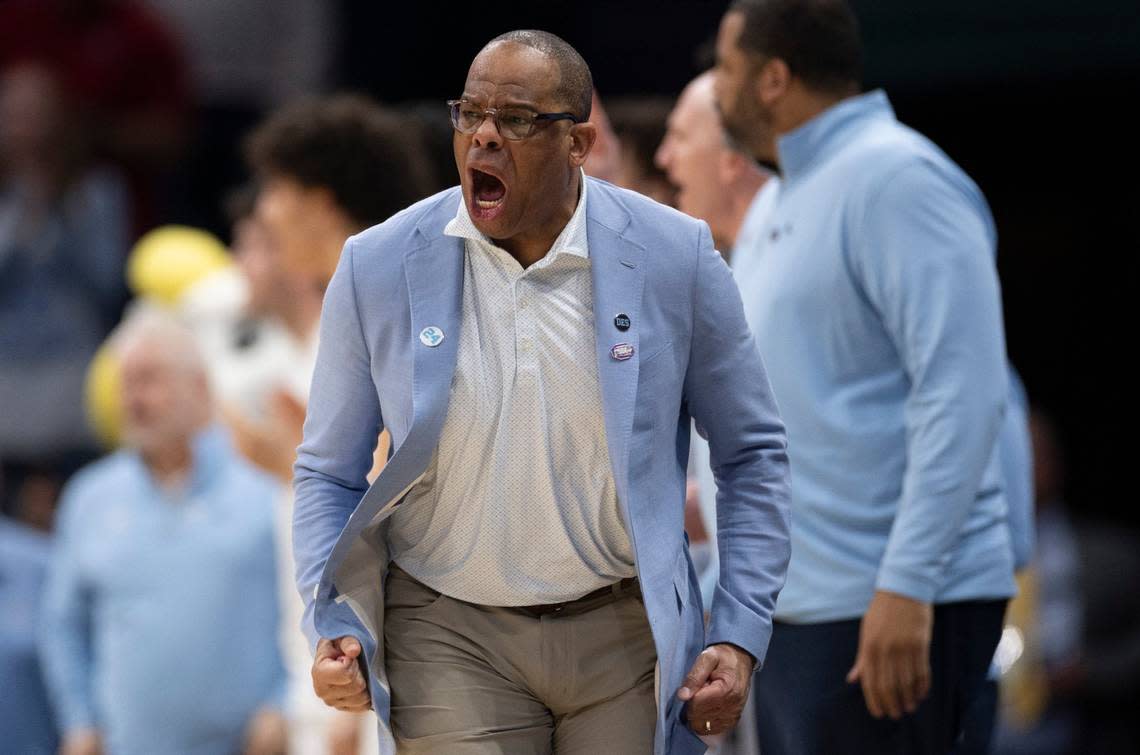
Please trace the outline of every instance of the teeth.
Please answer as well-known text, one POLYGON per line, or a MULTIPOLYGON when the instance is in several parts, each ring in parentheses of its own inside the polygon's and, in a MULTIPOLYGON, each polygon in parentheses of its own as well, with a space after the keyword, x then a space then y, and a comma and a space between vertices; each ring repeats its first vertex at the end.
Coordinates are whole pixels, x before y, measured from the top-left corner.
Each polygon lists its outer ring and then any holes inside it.
POLYGON ((487 209, 494 207, 502 203, 503 197, 495 200, 484 200, 476 199, 476 203, 480 208, 487 209))

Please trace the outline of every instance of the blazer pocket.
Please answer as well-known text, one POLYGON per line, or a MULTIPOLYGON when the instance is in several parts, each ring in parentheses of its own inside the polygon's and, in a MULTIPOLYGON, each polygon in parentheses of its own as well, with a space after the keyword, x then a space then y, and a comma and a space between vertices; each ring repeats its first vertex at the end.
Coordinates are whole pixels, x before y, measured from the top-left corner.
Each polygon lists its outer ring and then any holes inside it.
POLYGON ((673 353, 670 340, 663 344, 655 346, 654 350, 640 361, 638 373, 638 391, 639 397, 651 396, 658 397, 661 393, 661 386, 675 371, 675 363, 672 357, 673 353))
POLYGON ((644 368, 651 362, 671 348, 672 340, 668 340, 663 343, 653 344, 650 351, 640 359, 640 367, 644 368))

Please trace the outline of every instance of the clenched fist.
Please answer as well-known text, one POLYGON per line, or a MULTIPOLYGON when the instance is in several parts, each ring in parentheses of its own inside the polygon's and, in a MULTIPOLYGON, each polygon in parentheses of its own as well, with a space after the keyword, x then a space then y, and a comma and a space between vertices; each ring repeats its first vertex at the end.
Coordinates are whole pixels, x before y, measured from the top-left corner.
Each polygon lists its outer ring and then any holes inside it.
POLYGON ((755 660, 744 650, 729 644, 716 644, 706 648, 698 656, 677 693, 678 698, 688 703, 687 711, 689 724, 699 735, 717 735, 731 730, 737 723, 747 700, 755 660))
POLYGON ((355 637, 345 636, 333 640, 321 639, 318 644, 312 669, 314 692, 328 705, 342 711, 362 712, 371 709, 371 701, 361 659, 362 646, 355 637))

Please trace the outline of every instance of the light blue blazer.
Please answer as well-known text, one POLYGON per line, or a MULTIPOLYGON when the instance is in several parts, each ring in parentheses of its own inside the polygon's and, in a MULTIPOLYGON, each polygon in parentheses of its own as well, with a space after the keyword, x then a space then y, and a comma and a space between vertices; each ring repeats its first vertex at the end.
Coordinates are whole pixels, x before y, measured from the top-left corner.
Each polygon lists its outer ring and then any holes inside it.
MULTIPOLYGON (((788 465, 784 430, 731 273, 714 247, 706 225, 631 192, 590 178, 587 226, 596 326, 596 351, 606 433, 617 493, 630 533, 659 660, 656 753, 703 752, 704 746, 685 725, 675 692, 698 653, 709 643, 732 642, 762 661, 770 638, 772 614, 789 559, 788 465), (700 596, 683 531, 683 508, 691 416, 708 436, 716 479, 721 569, 706 633, 700 596), (615 360, 610 349, 621 342, 633 346, 632 358, 615 360), (627 313, 633 325, 623 333, 613 323, 616 314, 627 313)), ((442 234, 462 198, 458 187, 422 201, 348 241, 325 298, 318 355, 302 442, 295 470, 294 547, 299 588, 306 603, 304 628, 313 646, 319 637, 357 636, 364 648, 373 706, 380 720, 381 752, 395 752, 387 722, 390 703, 383 648, 383 584, 388 562, 385 519, 422 477, 436 448, 447 409, 459 338, 465 249, 463 240, 442 234), (366 480, 378 434, 385 428, 391 433, 393 454, 371 487, 366 480), (443 330, 444 340, 432 348, 418 337, 430 325, 443 330)))

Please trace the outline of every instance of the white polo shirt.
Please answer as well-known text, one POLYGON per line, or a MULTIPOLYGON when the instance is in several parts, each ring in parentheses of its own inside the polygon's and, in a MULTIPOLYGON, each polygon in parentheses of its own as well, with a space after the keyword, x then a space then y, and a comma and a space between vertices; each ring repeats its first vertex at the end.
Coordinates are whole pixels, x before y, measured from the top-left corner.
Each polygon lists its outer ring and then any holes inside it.
POLYGON ((416 579, 453 598, 484 605, 513 606, 569 601, 635 573, 633 550, 618 503, 606 441, 596 359, 592 285, 586 227, 586 182, 583 176, 577 209, 545 257, 527 268, 476 230, 463 203, 444 233, 466 239, 461 332, 448 410, 436 454, 421 482, 412 489, 390 519, 389 542, 393 560, 416 579))

